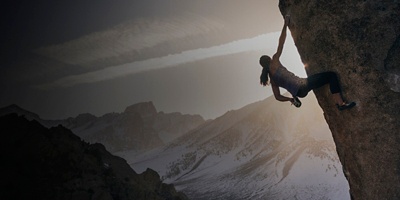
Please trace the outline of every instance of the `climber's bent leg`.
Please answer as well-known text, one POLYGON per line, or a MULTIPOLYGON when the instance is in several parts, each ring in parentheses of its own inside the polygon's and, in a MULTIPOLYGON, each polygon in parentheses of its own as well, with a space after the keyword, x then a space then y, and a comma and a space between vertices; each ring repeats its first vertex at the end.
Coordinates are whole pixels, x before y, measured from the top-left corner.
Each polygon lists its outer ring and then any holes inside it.
POLYGON ((330 92, 333 94, 337 93, 341 93, 341 91, 337 76, 334 72, 322 72, 324 73, 320 73, 312 75, 307 78, 307 89, 312 90, 320 87, 326 84, 329 84, 330 86, 330 92))

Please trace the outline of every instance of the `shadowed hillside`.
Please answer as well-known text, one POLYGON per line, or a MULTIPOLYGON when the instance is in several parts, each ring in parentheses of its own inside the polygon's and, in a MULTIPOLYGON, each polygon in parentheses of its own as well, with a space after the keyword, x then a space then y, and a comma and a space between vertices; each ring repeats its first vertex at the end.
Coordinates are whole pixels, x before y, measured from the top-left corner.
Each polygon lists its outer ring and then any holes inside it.
POLYGON ((124 159, 112 155, 106 151, 103 145, 99 144, 88 145, 70 131, 62 126, 47 129, 36 121, 29 121, 23 117, 19 117, 15 114, 0 117, 0 129, 2 130, 0 146, 0 156, 2 163, 0 167, 1 174, 0 185, 0 199, 72 199, 78 199, 82 200, 99 199, 109 200, 114 199, 124 200, 139 199, 188 199, 185 195, 176 191, 172 185, 162 183, 159 176, 155 171, 148 169, 143 174, 138 174, 130 168, 124 159))

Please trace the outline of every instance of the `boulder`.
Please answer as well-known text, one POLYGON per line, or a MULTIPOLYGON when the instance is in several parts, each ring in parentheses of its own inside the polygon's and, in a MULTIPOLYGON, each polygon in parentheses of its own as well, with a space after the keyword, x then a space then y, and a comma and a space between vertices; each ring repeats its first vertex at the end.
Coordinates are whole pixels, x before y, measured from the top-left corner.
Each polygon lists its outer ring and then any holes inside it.
POLYGON ((344 99, 357 102, 357 106, 350 110, 338 111, 327 87, 323 87, 314 91, 332 133, 343 168, 350 185, 350 194, 353 199, 400 199, 400 111, 400 1, 395 0, 391 1, 377 0, 357 0, 341 1, 319 0, 302 1, 296 0, 279 0, 279 7, 283 16, 290 14, 291 18, 289 28, 308 75, 328 71, 332 71, 338 74, 342 89, 344 99))

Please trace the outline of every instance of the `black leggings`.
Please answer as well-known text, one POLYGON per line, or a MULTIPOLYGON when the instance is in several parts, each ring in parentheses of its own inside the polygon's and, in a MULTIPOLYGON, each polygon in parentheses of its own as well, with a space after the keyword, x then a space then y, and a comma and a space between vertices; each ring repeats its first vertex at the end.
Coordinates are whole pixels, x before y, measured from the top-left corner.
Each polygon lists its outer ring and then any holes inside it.
POLYGON ((342 92, 341 91, 337 76, 334 72, 322 72, 324 73, 320 73, 312 75, 307 78, 307 84, 304 86, 300 87, 299 92, 298 90, 297 96, 302 98, 306 96, 308 92, 312 90, 320 87, 326 84, 330 84, 330 92, 333 94, 338 93, 342 92))

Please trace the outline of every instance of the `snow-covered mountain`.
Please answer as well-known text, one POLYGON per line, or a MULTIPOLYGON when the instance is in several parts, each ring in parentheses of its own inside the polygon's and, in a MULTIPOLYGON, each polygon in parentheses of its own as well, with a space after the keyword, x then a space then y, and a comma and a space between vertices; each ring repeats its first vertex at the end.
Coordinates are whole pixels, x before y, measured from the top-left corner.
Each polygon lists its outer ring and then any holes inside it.
POLYGON ((271 97, 265 100, 248 105, 238 110, 228 112, 224 115, 214 120, 207 122, 164 147, 147 152, 138 156, 134 151, 123 151, 116 154, 126 159, 133 169, 140 172, 148 168, 155 169, 163 178, 165 182, 172 183, 192 199, 339 199, 343 200, 350 199, 348 184, 343 174, 342 169, 330 131, 324 119, 321 110, 312 94, 303 100, 303 106, 299 109, 287 103, 281 103, 271 97))
POLYGON ((13 105, 0 109, 0 116, 10 113, 16 113, 19 115, 23 115, 30 120, 34 119, 47 127, 53 127, 60 124, 68 128, 85 141, 91 143, 101 143, 111 152, 126 150, 131 150, 138 153, 162 146, 204 123, 206 121, 199 115, 184 115, 180 113, 170 113, 158 112, 152 102, 144 102, 132 105, 126 108, 124 112, 120 113, 110 113, 97 117, 89 113, 81 114, 76 117, 62 120, 43 120, 38 115, 23 109, 15 105, 13 105))

